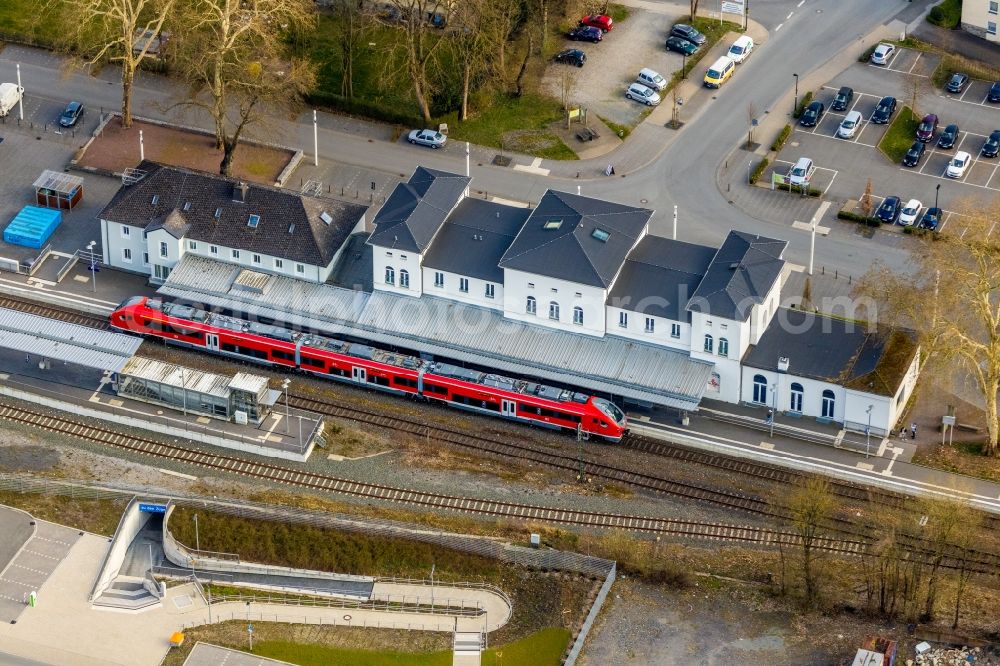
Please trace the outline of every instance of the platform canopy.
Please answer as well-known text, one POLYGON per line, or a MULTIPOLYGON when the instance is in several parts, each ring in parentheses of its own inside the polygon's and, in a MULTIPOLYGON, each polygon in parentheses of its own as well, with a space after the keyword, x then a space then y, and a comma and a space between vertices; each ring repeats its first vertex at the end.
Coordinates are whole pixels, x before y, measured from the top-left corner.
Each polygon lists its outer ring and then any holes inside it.
POLYGON ((63 172, 49 170, 45 170, 33 184, 33 188, 47 190, 53 193, 68 196, 74 194, 84 182, 83 178, 79 176, 63 172))
POLYGON ((118 372, 138 349, 142 341, 139 337, 101 330, 51 319, 6 308, 0 308, 0 347, 44 358, 63 361, 92 368, 118 372))

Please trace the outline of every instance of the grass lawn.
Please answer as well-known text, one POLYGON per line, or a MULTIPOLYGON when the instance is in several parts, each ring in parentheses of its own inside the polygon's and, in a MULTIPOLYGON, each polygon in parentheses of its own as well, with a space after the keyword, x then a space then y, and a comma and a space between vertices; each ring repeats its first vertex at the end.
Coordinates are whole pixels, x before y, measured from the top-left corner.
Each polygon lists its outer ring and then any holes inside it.
POLYGON ((914 463, 978 478, 1000 482, 1000 458, 984 456, 984 444, 976 442, 957 442, 952 445, 944 446, 936 446, 931 449, 921 449, 915 454, 913 459, 914 463))
POLYGON ((909 106, 904 106, 897 110, 896 116, 890 125, 888 130, 878 145, 883 154, 893 163, 899 163, 915 140, 915 134, 921 120, 915 117, 909 106))
POLYGON ((46 15, 51 12, 45 8, 47 4, 36 0, 1 0, 0 5, 0 35, 6 33, 13 37, 17 37, 29 42, 33 41, 43 44, 50 44, 54 42, 59 30, 53 22, 46 20, 46 15))
POLYGON ((545 96, 529 94, 516 98, 497 94, 493 104, 466 121, 459 122, 457 112, 449 113, 440 120, 449 124, 449 139, 467 141, 480 145, 528 153, 544 158, 569 160, 577 159, 576 154, 555 135, 547 131, 548 126, 564 117, 561 105, 557 100, 545 96))
POLYGON ((962 0, 945 0, 931 9, 927 17, 928 22, 947 29, 954 29, 958 27, 961 22, 962 6, 962 0))

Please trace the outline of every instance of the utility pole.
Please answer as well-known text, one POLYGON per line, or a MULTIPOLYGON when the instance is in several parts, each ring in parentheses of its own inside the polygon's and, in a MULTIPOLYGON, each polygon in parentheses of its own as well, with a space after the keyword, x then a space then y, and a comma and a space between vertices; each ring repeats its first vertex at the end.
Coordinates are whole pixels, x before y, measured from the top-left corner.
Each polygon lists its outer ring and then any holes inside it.
POLYGON ((580 484, 584 482, 583 442, 582 424, 578 423, 576 430, 578 449, 578 454, 577 458, 578 466, 578 473, 577 480, 580 484))
POLYGON ((199 525, 198 522, 198 515, 195 513, 193 517, 196 533, 196 551, 200 551, 199 525))

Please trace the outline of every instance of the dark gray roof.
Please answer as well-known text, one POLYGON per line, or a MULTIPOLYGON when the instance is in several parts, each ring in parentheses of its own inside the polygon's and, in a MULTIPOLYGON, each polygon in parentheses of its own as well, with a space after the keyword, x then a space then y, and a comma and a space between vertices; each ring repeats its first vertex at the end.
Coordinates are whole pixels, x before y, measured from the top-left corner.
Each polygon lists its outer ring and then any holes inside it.
POLYGON ((890 396, 895 395, 918 348, 911 332, 902 330, 870 329, 867 324, 810 313, 795 309, 779 308, 774 318, 758 343, 748 349, 742 361, 745 366, 775 371, 779 357, 789 358, 788 374, 828 382, 871 393, 890 396))
POLYGON ((687 307, 693 312, 699 312, 738 321, 745 321, 753 305, 762 302, 780 275, 785 261, 780 258, 788 242, 732 230, 716 254, 687 307))
POLYGON ((373 220, 375 228, 369 239, 370 244, 411 252, 424 252, 450 213, 462 198, 472 178, 418 166, 407 182, 398 184, 373 220))
POLYGON ((531 211, 527 209, 476 199, 466 198, 456 207, 434 240, 423 261, 424 266, 497 283, 503 283, 503 272, 498 264, 531 211))
POLYGON ((176 168, 145 161, 137 167, 147 174, 137 183, 121 187, 99 215, 101 219, 152 230, 163 228, 173 235, 250 252, 255 252, 313 265, 327 265, 367 210, 365 206, 329 199, 303 196, 278 188, 256 184, 248 184, 244 201, 234 200, 235 181, 217 175, 176 168), (261 216, 255 229, 247 225, 251 215, 261 216), (331 219, 328 225, 321 217, 324 212, 331 219))
POLYGON ((644 231, 653 211, 582 196, 549 190, 544 195, 501 260, 500 267, 556 278, 586 285, 607 288, 621 269, 628 254, 644 231), (595 233, 601 234, 604 240, 595 237, 595 233))
POLYGON ((610 293, 609 305, 653 316, 663 317, 678 321, 690 321, 690 315, 686 308, 690 296, 700 283, 716 252, 715 248, 654 236, 646 235, 629 256, 610 293))

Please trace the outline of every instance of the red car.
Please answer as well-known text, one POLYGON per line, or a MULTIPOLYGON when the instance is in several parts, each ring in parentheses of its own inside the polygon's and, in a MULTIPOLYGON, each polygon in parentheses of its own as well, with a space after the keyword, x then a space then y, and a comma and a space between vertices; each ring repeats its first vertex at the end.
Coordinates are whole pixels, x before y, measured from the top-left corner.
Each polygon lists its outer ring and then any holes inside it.
POLYGON ((613 21, 611 17, 606 15, 589 15, 582 18, 579 23, 581 26, 594 27, 598 28, 606 33, 613 29, 613 21))

